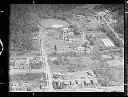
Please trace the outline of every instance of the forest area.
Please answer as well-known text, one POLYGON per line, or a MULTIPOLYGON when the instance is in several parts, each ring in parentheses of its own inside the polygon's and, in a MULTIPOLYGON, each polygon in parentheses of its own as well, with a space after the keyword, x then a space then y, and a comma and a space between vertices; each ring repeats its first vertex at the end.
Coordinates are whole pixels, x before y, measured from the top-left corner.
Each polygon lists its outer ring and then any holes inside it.
POLYGON ((68 18, 72 18, 73 13, 77 14, 81 13, 87 16, 87 15, 91 14, 95 14, 95 12, 101 12, 99 11, 109 10, 109 13, 108 18, 115 19, 117 20, 116 24, 114 24, 113 28, 122 38, 124 35, 124 5, 122 4, 13 4, 12 3, 10 13, 11 11, 10 18, 10 24, 9 22, 10 28, 10 41, 16 48, 16 50, 30 50, 34 49, 30 46, 32 46, 31 38, 26 38, 32 36, 29 34, 38 33, 40 29, 39 29, 37 25, 39 24, 40 19, 52 18, 59 19, 66 21, 68 18))

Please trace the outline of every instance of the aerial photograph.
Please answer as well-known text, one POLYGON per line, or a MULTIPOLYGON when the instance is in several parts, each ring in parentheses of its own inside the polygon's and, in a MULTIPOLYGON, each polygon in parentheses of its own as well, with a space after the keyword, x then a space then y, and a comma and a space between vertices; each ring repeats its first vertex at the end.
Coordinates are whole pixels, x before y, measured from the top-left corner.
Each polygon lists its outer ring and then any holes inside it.
POLYGON ((9 92, 124 92, 124 4, 12 4, 10 5, 9 28, 10 33, 9 42, 10 46, 9 47, 9 92))

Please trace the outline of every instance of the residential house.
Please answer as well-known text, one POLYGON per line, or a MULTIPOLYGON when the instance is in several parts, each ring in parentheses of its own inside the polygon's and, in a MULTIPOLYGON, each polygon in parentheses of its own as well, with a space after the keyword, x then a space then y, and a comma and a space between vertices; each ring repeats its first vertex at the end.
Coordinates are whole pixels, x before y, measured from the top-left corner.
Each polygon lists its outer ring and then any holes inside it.
POLYGON ((93 86, 96 86, 98 83, 95 77, 95 76, 91 70, 86 70, 88 71, 81 71, 73 72, 69 73, 69 72, 62 74, 58 74, 59 76, 63 76, 63 80, 62 78, 60 82, 59 80, 57 81, 62 83, 63 81, 63 85, 65 88, 65 85, 67 89, 71 88, 75 88, 75 90, 77 85, 77 89, 81 88, 85 88, 93 86))

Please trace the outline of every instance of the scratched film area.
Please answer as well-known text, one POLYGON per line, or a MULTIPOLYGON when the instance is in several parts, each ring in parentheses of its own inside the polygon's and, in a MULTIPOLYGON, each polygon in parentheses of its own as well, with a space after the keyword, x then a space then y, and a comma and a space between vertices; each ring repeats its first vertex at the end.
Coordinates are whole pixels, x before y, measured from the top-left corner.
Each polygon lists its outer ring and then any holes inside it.
POLYGON ((12 4, 10 11, 10 24, 9 22, 10 31, 9 70, 9 91, 12 92, 124 92, 124 9, 123 5, 109 4, 110 5, 104 4, 12 4))

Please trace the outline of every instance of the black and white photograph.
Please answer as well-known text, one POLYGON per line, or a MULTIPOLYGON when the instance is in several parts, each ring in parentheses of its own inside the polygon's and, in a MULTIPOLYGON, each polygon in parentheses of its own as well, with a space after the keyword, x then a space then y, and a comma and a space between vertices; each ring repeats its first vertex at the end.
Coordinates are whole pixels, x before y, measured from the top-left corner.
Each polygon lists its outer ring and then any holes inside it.
POLYGON ((124 4, 10 4, 9 29, 10 32, 9 43, 9 92, 90 92, 124 92, 124 15, 125 15, 124 11, 125 9, 124 4))

